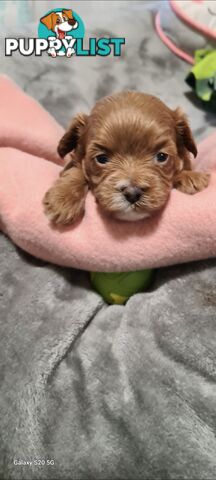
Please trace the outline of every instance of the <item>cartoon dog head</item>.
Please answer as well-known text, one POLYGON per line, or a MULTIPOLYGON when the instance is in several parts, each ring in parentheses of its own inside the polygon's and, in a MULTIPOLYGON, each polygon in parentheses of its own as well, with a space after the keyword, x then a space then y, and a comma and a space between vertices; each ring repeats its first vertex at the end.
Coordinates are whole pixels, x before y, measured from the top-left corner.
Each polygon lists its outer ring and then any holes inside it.
POLYGON ((73 14, 72 10, 61 10, 63 11, 55 12, 51 12, 47 15, 41 18, 40 20, 48 29, 53 31, 56 35, 57 38, 61 39, 65 38, 65 35, 70 31, 77 28, 78 27, 78 23, 73 16, 73 14))

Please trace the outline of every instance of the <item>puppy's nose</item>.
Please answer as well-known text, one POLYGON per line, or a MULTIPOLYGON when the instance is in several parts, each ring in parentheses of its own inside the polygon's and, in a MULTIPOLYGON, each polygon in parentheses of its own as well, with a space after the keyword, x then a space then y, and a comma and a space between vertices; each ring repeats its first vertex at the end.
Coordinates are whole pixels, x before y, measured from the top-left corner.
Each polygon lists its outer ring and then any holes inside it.
POLYGON ((76 20, 73 18, 68 20, 69 25, 73 26, 74 24, 75 26, 76 20))
POLYGON ((136 203, 140 198, 143 192, 141 188, 134 186, 129 186, 125 188, 123 193, 128 202, 129 202, 132 204, 136 203))

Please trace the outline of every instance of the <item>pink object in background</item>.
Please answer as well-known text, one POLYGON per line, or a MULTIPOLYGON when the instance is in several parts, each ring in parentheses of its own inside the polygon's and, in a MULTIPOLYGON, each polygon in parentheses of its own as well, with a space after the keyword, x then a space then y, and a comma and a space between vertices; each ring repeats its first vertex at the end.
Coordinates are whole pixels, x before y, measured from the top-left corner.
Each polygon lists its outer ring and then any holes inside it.
POLYGON ((85 215, 81 221, 70 227, 58 229, 52 227, 43 212, 42 201, 45 192, 59 175, 61 160, 56 153, 56 148, 63 131, 51 116, 35 101, 22 92, 13 82, 5 77, 0 77, 0 221, 2 231, 9 236, 14 243, 36 257, 61 265, 95 271, 125 271, 156 267, 216 256, 216 133, 210 136, 199 146, 199 155, 196 164, 199 169, 212 169, 211 183, 207 189, 193 196, 189 196, 174 190, 163 213, 154 218, 137 222, 118 222, 108 218, 98 211, 94 198, 90 193, 87 198, 85 215))
POLYGON ((206 36, 211 38, 216 39, 216 0, 169 0, 171 6, 173 10, 178 17, 192 28, 198 31, 202 34, 206 36))
MULTIPOLYGON (((216 39, 216 0, 168 0, 175 14, 188 26, 194 30, 196 30, 206 37, 216 39)), ((160 12, 158 12, 155 17, 155 28, 158 35, 164 44, 176 55, 188 63, 193 65, 195 62, 194 58, 174 43, 167 35, 164 31, 161 25, 161 19, 160 12)))
POLYGON ((195 63, 193 57, 185 52, 177 46, 174 42, 170 40, 166 34, 164 32, 161 26, 160 13, 158 12, 155 17, 155 28, 158 35, 162 41, 172 52, 183 60, 193 65, 195 63))

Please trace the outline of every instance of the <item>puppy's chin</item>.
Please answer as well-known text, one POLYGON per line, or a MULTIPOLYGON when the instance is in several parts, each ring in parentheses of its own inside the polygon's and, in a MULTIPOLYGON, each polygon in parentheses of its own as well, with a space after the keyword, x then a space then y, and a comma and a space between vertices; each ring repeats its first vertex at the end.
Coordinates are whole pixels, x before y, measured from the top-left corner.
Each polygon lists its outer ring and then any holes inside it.
POLYGON ((114 217, 119 220, 126 221, 138 221, 150 217, 150 215, 149 213, 141 212, 136 211, 131 209, 132 210, 127 210, 120 212, 115 213, 114 217))

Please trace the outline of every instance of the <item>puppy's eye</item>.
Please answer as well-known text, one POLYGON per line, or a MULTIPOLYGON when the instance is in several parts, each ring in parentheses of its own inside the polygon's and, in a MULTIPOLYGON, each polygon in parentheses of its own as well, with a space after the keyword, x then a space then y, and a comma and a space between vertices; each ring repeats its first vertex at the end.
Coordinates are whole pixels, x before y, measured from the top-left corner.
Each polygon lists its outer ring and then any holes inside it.
POLYGON ((101 164, 105 164, 109 162, 109 157, 108 159, 107 155, 103 154, 96 156, 95 159, 97 163, 101 164))
POLYGON ((168 158, 168 154, 163 152, 158 152, 156 156, 156 158, 157 162, 161 163, 165 162, 168 158))
POLYGON ((57 19, 56 22, 56 24, 59 24, 60 23, 60 19, 57 19))

